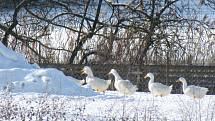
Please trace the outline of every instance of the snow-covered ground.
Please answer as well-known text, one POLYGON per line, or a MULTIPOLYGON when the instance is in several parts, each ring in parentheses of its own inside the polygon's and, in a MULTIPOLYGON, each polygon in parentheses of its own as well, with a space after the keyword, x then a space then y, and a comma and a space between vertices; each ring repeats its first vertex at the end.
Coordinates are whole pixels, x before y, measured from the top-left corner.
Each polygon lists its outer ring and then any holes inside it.
POLYGON ((176 95, 172 94, 165 97, 153 97, 151 94, 143 92, 137 92, 133 95, 129 96, 124 96, 115 91, 108 91, 104 94, 96 93, 86 85, 82 86, 78 83, 83 83, 83 80, 79 80, 72 77, 66 76, 59 70, 52 68, 41 68, 36 64, 30 64, 25 60, 24 56, 7 48, 0 42, 0 116, 0 120, 17 121, 25 120, 26 121, 43 121, 51 120, 60 121, 64 120, 69 121, 116 121, 120 120, 125 121, 129 120, 134 121, 152 121, 150 120, 159 121, 215 121, 215 96, 206 96, 200 100, 194 100, 184 95, 180 94, 176 95))
POLYGON ((0 97, 0 118, 3 120, 11 120, 15 121, 24 119, 25 120, 35 120, 33 121, 42 120, 55 120, 62 121, 60 120, 73 121, 119 121, 117 120, 126 121, 164 121, 214 121, 215 109, 215 97, 207 95, 207 96, 200 100, 194 100, 184 95, 178 94, 173 94, 166 97, 153 97, 150 93, 138 92, 131 96, 125 97, 119 94, 115 91, 108 91, 104 94, 99 95, 86 97, 84 96, 76 96, 54 95, 48 95, 40 93, 33 93, 7 94, 3 93, 0 97), (9 112, 12 114, 7 117, 5 116, 9 112))

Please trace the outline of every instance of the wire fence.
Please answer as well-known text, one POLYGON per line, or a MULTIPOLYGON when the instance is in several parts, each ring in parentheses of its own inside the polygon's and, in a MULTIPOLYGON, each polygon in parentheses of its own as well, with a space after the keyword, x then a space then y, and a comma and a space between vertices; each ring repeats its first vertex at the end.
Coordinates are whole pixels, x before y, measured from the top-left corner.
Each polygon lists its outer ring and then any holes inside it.
MULTIPOLYGON (((176 83, 176 80, 180 77, 184 77, 187 81, 188 85, 195 85, 209 88, 209 92, 206 94, 215 94, 215 66, 206 66, 184 65, 132 65, 128 65, 106 64, 98 64, 96 65, 89 65, 91 68, 95 76, 105 79, 109 79, 114 80, 113 76, 108 76, 107 73, 112 69, 116 69, 123 79, 129 79, 134 84, 136 84, 139 90, 137 91, 148 91, 148 83, 149 79, 144 79, 145 75, 150 72, 154 74, 155 78, 155 82, 159 82, 168 85, 172 85, 173 83, 173 88, 172 93, 182 93, 182 84, 180 83, 176 83)), ((71 64, 40 64, 41 67, 48 68, 56 68, 63 71, 66 75, 68 75, 78 79, 83 79, 87 76, 86 75, 82 75, 81 76, 80 71, 84 66, 85 65, 71 64)), ((114 81, 112 81, 112 83, 110 87, 110 90, 114 90, 114 84, 113 86, 114 81)))

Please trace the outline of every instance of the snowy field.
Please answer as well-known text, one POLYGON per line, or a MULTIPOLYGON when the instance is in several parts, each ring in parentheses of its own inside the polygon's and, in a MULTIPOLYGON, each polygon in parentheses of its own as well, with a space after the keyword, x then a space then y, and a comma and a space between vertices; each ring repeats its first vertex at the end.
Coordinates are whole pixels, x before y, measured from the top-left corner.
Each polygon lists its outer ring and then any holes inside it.
POLYGON ((194 100, 184 95, 178 94, 174 94, 164 97, 153 97, 151 94, 142 92, 136 92, 134 95, 126 97, 119 94, 115 91, 109 91, 104 94, 100 94, 95 96, 76 96, 54 95, 48 95, 44 93, 13 93, 13 94, 5 92, 1 94, 0 98, 0 118, 3 120, 11 120, 15 121, 20 120, 32 120, 36 121, 41 120, 47 121, 48 120, 54 120, 61 121, 66 120, 71 121, 119 121, 117 120, 126 121, 191 121, 214 121, 215 109, 215 97, 207 95, 207 96, 200 100, 194 100))
POLYGON ((187 96, 180 94, 174 94, 164 97, 153 97, 150 93, 142 92, 137 92, 130 96, 124 96, 115 91, 108 91, 104 94, 95 92, 86 85, 82 86, 79 84, 83 83, 83 80, 79 80, 69 76, 65 76, 62 71, 52 68, 41 68, 36 64, 29 64, 24 56, 7 48, 0 42, 0 121, 64 121, 119 121, 117 120, 126 121, 215 121, 215 96, 206 96, 200 100, 194 100, 187 96))

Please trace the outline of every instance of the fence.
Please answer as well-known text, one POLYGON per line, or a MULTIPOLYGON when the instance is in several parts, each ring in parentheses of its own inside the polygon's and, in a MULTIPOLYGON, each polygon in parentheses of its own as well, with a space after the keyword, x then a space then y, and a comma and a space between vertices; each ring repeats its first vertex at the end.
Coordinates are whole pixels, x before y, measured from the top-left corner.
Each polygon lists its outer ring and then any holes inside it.
MULTIPOLYGON (((164 84, 169 85, 173 84, 173 88, 172 93, 182 93, 182 84, 180 83, 176 83, 176 81, 179 77, 183 77, 187 80, 188 84, 196 85, 205 87, 209 88, 209 90, 208 94, 215 94, 215 66, 204 66, 184 65, 186 66, 166 65, 123 65, 109 64, 105 64, 103 65, 90 65, 93 71, 94 75, 95 75, 101 78, 114 80, 115 79, 111 76, 106 75, 112 68, 116 69, 123 79, 128 79, 132 81, 132 83, 137 85, 139 90, 137 91, 148 91, 148 83, 149 79, 144 79, 144 76, 149 72, 150 72, 154 73, 155 77, 155 82, 159 82, 164 84)), ((85 65, 67 64, 40 64, 41 67, 50 68, 56 68, 63 71, 65 75, 69 75, 79 79, 81 79, 85 78, 85 75, 80 75, 80 71, 84 66, 85 65)), ((114 89, 113 82, 110 87, 110 89, 114 89)))

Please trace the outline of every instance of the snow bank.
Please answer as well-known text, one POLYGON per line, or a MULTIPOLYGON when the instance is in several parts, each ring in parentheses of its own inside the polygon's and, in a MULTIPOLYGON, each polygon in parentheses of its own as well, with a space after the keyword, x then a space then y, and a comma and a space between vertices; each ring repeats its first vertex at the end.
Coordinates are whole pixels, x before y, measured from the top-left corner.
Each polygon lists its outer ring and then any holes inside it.
POLYGON ((0 68, 2 69, 17 68, 27 68, 31 69, 33 68, 37 68, 40 67, 36 65, 38 64, 29 64, 23 55, 14 51, 13 51, 10 49, 6 47, 0 42, 0 68))
POLYGON ((98 95, 94 91, 89 88, 85 88, 76 83, 78 80, 64 75, 63 72, 53 68, 43 69, 28 69, 14 68, 12 69, 0 69, 0 88, 5 89, 9 84, 12 91, 13 92, 33 92, 42 93, 46 92, 50 94, 70 95, 79 96, 89 96, 98 95))
POLYGON ((15 93, 24 92, 34 92, 41 93, 46 92, 50 94, 72 95, 77 96, 91 96, 99 94, 95 92, 91 89, 87 87, 82 86, 78 83, 84 83, 83 80, 78 80, 72 77, 63 75, 63 72, 53 68, 51 68, 43 69, 36 65, 38 64, 29 64, 26 59, 22 55, 11 50, 7 48, 0 42, 0 89, 11 89, 13 93, 14 91, 15 93))

